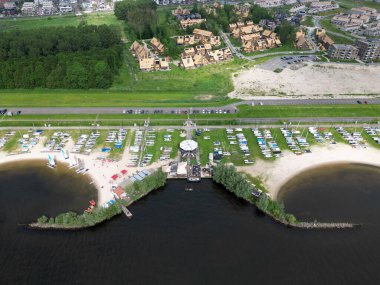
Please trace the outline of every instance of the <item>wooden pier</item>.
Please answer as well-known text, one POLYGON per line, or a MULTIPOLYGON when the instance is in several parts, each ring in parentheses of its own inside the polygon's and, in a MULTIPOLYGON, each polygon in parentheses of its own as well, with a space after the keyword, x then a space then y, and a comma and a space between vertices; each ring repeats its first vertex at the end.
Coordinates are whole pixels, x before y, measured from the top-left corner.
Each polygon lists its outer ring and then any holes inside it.
POLYGON ((133 214, 123 205, 121 206, 123 213, 124 211, 124 213, 129 219, 133 217, 133 214))

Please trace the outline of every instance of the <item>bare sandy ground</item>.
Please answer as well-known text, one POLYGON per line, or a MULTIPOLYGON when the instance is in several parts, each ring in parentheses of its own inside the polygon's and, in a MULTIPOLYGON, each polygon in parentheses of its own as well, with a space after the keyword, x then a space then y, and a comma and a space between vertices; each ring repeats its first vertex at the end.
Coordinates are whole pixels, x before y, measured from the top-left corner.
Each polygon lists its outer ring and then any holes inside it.
POLYGON ((377 166, 380 167, 380 151, 371 147, 354 149, 350 146, 343 144, 336 144, 338 145, 318 146, 312 147, 312 153, 302 155, 298 156, 290 152, 286 152, 283 157, 277 159, 273 162, 258 160, 256 164, 251 166, 238 167, 238 170, 252 175, 261 177, 272 198, 276 199, 282 186, 293 177, 302 172, 309 169, 326 164, 337 163, 359 163, 377 166))
POLYGON ((229 98, 237 98, 246 100, 270 98, 272 96, 277 99, 284 98, 329 98, 327 97, 341 98, 350 97, 350 95, 380 95, 380 65, 373 65, 369 66, 353 64, 321 63, 308 63, 304 67, 294 70, 287 68, 279 73, 263 69, 258 66, 234 76, 233 79, 235 90, 229 94, 229 98))

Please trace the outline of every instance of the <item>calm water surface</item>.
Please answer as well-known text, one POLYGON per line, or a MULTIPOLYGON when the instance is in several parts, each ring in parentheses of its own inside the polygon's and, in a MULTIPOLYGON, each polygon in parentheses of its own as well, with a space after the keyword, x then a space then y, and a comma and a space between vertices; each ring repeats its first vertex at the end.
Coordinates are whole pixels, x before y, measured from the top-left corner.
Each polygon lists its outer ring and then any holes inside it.
POLYGON ((194 192, 185 192, 186 183, 182 181, 169 181, 166 187, 153 193, 129 208, 134 214, 132 221, 120 216, 97 228, 76 232, 42 231, 30 230, 17 226, 43 214, 55 214, 69 209, 82 211, 95 194, 94 189, 81 177, 65 172, 53 172, 41 163, 32 167, 28 164, 14 166, 13 171, 1 166, 0 174, 0 284, 249 284, 371 284, 378 284, 380 279, 379 265, 380 261, 380 173, 378 169, 356 165, 346 166, 336 165, 325 170, 319 169, 303 174, 286 184, 281 195, 288 209, 303 219, 350 221, 364 223, 359 230, 337 231, 309 231, 288 229, 257 213, 254 208, 239 200, 211 181, 204 180, 199 184, 194 184, 194 192))

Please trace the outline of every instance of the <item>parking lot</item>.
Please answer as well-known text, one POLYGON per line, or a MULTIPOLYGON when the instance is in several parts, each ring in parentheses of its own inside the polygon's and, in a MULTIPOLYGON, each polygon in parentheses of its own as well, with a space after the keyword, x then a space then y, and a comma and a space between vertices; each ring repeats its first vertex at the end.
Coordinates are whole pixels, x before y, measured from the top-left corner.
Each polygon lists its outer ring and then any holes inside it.
POLYGON ((169 108, 155 109, 147 108, 135 109, 137 108, 131 109, 125 109, 121 112, 124 114, 184 114, 182 115, 191 114, 227 114, 235 112, 235 108, 231 107, 227 107, 229 108, 178 108, 180 109, 169 108))
POLYGON ((301 55, 297 56, 289 56, 277 57, 264 63, 264 64, 260 65, 260 68, 273 71, 277 69, 283 69, 288 68, 292 66, 297 66, 295 65, 301 64, 305 62, 314 61, 316 60, 316 56, 312 55, 301 55))

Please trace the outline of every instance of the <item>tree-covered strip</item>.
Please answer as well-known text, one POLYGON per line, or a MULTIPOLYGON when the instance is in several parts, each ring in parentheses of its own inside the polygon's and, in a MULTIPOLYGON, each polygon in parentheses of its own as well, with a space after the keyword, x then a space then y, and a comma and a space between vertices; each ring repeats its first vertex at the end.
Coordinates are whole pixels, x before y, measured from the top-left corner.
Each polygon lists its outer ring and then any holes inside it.
POLYGON ((275 201, 270 198, 263 193, 258 199, 252 193, 253 186, 244 175, 238 172, 234 166, 228 166, 221 164, 219 164, 213 167, 213 180, 218 183, 222 184, 226 189, 233 193, 239 198, 241 198, 254 205, 259 209, 270 216, 279 221, 283 223, 292 225, 297 223, 296 218, 292 215, 286 213, 283 204, 275 201))

